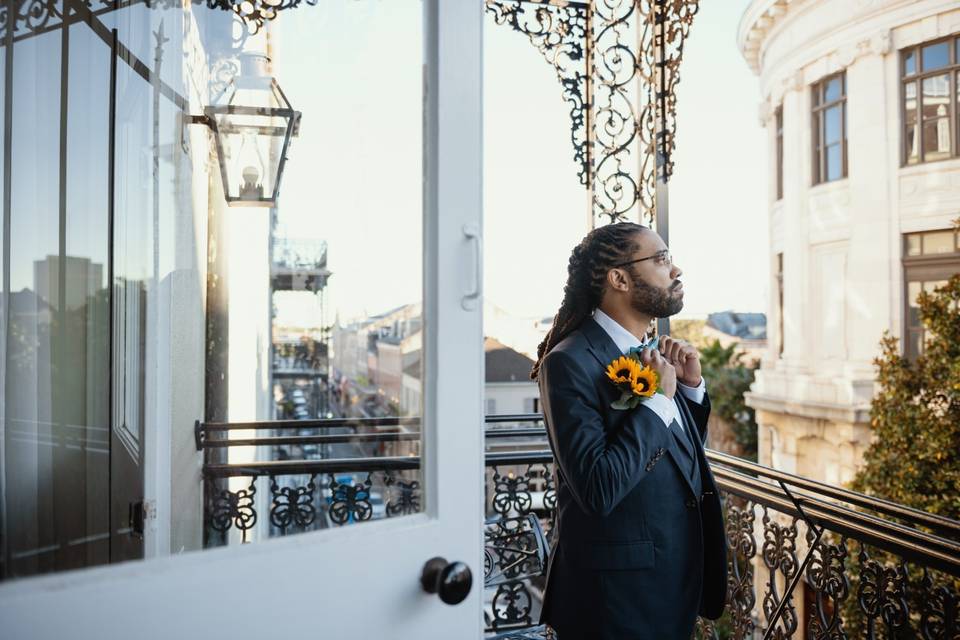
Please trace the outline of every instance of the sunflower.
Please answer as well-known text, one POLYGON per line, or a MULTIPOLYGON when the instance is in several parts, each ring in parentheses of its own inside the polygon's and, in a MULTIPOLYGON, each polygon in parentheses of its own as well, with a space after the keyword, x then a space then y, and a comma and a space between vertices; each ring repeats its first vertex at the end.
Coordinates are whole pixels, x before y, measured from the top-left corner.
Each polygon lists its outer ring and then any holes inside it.
POLYGON ((656 373, 649 367, 645 367, 637 372, 635 379, 631 384, 631 389, 634 395, 648 397, 653 396, 657 389, 658 377, 656 373))
POLYGON ((617 384, 625 383, 632 386, 641 370, 641 365, 634 359, 626 356, 622 356, 615 360, 607 367, 606 374, 608 378, 617 384))

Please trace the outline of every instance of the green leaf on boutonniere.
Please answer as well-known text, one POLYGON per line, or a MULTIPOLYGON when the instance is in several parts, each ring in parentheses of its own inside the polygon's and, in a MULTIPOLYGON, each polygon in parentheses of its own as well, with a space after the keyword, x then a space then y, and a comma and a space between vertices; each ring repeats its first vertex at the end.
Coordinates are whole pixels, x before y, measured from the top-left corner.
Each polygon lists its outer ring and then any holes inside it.
POLYGON ((635 408, 640 401, 640 397, 630 392, 623 392, 620 398, 612 403, 610 407, 619 410, 627 410, 635 408))

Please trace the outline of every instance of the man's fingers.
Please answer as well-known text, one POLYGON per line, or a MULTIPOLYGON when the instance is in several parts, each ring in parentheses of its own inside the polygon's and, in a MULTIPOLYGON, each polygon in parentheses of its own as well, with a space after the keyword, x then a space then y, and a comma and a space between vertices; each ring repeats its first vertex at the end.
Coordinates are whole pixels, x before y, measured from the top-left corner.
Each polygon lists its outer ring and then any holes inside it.
POLYGON ((658 348, 661 353, 665 354, 669 353, 670 346, 673 341, 669 336, 661 336, 658 344, 658 348))
POLYGON ((683 346, 681 342, 676 341, 672 341, 671 344, 670 358, 674 361, 678 361, 683 346))

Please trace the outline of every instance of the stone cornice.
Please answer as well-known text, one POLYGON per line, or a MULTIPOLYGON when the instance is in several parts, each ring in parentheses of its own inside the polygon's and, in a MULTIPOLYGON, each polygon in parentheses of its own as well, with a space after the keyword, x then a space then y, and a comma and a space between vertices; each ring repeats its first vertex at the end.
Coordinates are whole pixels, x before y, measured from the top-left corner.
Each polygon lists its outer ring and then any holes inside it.
POLYGON ((855 406, 797 400, 760 394, 753 392, 748 392, 744 394, 746 405, 756 410, 789 415, 812 419, 859 424, 870 423, 870 405, 855 406))
POLYGON ((754 0, 747 8, 741 18, 737 32, 737 44, 748 65, 756 74, 760 74, 760 51, 767 34, 777 21, 786 14, 790 5, 796 5, 803 0, 754 0))
POLYGON ((737 44, 747 64, 763 80, 762 92, 777 103, 782 93, 817 80, 804 73, 808 65, 822 59, 829 73, 848 67, 862 57, 870 55, 885 55, 902 45, 895 42, 893 30, 903 25, 957 10, 956 0, 842 0, 846 15, 846 19, 835 24, 821 24, 823 34, 809 34, 804 42, 797 42, 789 58, 774 62, 775 69, 771 69, 764 59, 766 49, 784 28, 790 29, 784 23, 808 11, 822 11, 827 4, 840 0, 753 0, 743 13, 737 29, 737 44))

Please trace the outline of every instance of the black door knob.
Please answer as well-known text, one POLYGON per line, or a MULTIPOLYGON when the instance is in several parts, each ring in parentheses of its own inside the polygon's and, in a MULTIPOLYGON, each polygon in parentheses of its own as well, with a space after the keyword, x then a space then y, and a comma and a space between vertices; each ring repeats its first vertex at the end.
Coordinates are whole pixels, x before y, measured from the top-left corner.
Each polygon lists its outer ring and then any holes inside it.
POLYGON ((444 603, 453 605, 462 602, 469 594, 472 584, 472 575, 470 569, 465 563, 459 562, 448 563, 443 557, 434 557, 425 563, 421 577, 421 583, 424 590, 429 593, 436 593, 444 603))

